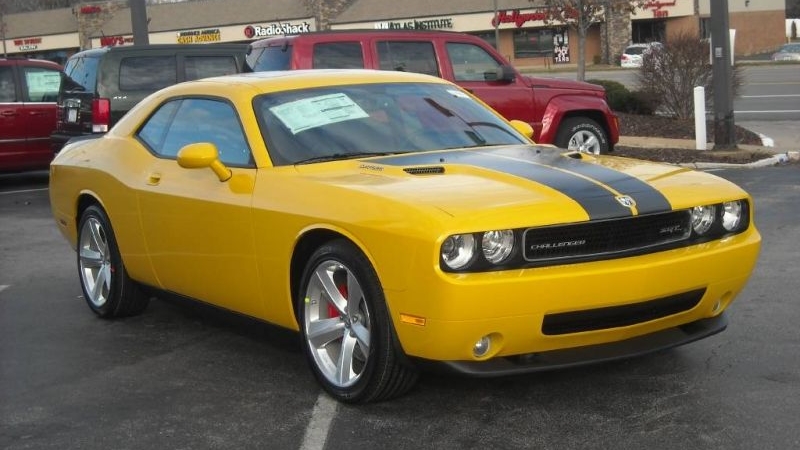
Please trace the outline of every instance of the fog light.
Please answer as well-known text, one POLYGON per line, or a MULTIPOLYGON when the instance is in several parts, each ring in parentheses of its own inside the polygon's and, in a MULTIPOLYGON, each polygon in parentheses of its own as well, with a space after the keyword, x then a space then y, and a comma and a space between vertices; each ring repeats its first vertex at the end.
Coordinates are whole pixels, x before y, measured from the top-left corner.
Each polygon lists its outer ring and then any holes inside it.
POLYGON ((491 345, 491 340, 488 335, 480 338, 475 344, 473 348, 473 352, 474 356, 479 358, 485 356, 489 352, 491 345))

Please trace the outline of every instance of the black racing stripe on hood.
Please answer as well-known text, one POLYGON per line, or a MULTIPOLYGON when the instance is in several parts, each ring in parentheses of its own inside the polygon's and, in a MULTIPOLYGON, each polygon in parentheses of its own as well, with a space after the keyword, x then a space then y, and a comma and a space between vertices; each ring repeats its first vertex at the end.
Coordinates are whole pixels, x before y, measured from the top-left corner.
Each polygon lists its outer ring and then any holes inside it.
POLYGON ((671 205, 664 195, 650 185, 637 178, 628 175, 624 173, 601 165, 585 162, 571 158, 557 158, 550 164, 555 167, 575 173, 597 181, 624 195, 628 195, 635 200, 638 213, 643 214, 672 211, 671 205))
MULTIPOLYGON (((564 194, 578 203, 589 215, 591 220, 613 218, 632 215, 632 210, 623 206, 615 199, 615 194, 603 187, 580 176, 551 167, 552 161, 543 153, 544 158, 541 162, 531 158, 522 161, 508 157, 518 158, 518 154, 510 155, 492 154, 495 152, 459 151, 413 154, 371 159, 371 162, 395 166, 440 164, 445 163, 470 165, 509 174, 540 183, 564 194)), ((525 151, 531 155, 537 156, 534 150, 525 146, 525 151)))

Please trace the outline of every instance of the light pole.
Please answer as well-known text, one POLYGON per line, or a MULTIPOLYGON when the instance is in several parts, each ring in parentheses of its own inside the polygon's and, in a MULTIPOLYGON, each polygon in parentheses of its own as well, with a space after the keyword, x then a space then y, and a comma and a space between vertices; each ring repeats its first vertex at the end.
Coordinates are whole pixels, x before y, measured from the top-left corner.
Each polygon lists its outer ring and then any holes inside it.
POLYGON ((727 0, 711 0, 712 62, 712 76, 713 92, 715 149, 737 148, 733 108, 732 71, 728 9, 727 0))
POLYGON ((495 45, 495 49, 499 51, 499 27, 498 8, 498 4, 497 0, 493 0, 494 14, 494 27, 495 45))

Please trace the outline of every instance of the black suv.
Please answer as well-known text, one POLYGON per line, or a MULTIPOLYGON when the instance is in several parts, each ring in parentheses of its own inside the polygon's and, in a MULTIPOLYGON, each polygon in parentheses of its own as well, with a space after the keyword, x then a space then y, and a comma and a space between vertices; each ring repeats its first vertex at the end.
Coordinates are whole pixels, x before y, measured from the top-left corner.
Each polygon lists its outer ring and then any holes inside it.
POLYGON ((185 81, 248 71, 246 60, 248 44, 156 44, 116 47, 107 47, 82 51, 70 57, 64 65, 64 77, 58 94, 57 126, 50 138, 53 152, 58 152, 69 139, 80 136, 107 132, 126 112, 148 95, 170 85, 185 81))

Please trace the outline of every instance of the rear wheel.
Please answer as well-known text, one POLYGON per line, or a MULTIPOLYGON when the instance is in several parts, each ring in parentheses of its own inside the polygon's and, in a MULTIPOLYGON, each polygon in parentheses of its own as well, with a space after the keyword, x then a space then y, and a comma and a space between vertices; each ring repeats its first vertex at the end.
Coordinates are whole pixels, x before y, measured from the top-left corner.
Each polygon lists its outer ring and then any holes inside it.
POLYGON ((556 146, 570 150, 597 155, 609 153, 610 149, 608 138, 602 127, 594 120, 584 117, 571 117, 563 121, 558 131, 555 143, 556 146))
POLYGON ((297 300, 300 326, 306 355, 316 378, 327 392, 338 400, 353 403, 359 403, 382 400, 401 395, 412 388, 417 378, 417 371, 403 360, 403 356, 394 343, 396 339, 378 278, 367 258, 352 244, 343 240, 336 240, 322 246, 313 253, 306 266, 297 300))
POLYGON ((129 278, 123 264, 110 222, 106 214, 100 207, 94 205, 87 208, 82 214, 79 226, 77 257, 79 276, 84 297, 92 311, 101 317, 109 318, 140 314, 148 305, 149 299, 134 281, 129 278))

